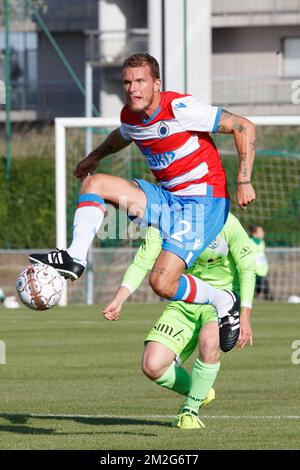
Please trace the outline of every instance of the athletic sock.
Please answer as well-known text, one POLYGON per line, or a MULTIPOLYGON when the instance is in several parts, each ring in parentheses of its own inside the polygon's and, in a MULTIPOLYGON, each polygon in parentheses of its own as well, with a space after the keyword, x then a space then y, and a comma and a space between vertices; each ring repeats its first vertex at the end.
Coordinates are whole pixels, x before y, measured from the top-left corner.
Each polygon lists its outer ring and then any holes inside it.
POLYGON ((182 395, 186 395, 190 388, 190 380, 191 376, 182 366, 178 366, 174 360, 170 367, 166 370, 162 376, 154 381, 159 385, 182 395))
POLYGON ((191 384, 190 389, 188 395, 186 399, 181 407, 181 410, 188 409, 198 413, 200 405, 205 399, 208 393, 215 381, 217 375, 220 368, 220 362, 213 364, 209 364, 202 362, 198 357, 194 364, 193 369, 191 375, 191 384))
POLYGON ((86 259, 88 250, 103 221, 105 210, 105 204, 103 199, 96 194, 88 193, 79 197, 77 203, 77 208, 74 215, 73 234, 73 239, 71 244, 67 251, 71 257, 82 261, 86 259))
POLYGON ((233 298, 228 292, 216 288, 196 277, 189 274, 182 274, 179 280, 179 285, 176 294, 171 300, 177 301, 178 300, 182 300, 188 303, 199 304, 210 304, 214 306, 217 311, 219 318, 225 317, 233 305, 233 298))

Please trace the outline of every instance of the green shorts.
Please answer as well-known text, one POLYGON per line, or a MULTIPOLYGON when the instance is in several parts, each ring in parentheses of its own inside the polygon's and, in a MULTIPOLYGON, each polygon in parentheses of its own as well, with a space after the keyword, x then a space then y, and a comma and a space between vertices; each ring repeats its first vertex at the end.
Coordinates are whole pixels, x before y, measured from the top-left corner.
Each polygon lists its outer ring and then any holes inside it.
POLYGON ((176 354, 180 358, 182 362, 186 361, 196 348, 198 343, 199 332, 206 323, 212 321, 217 321, 217 317, 215 309, 210 305, 196 305, 178 301, 169 303, 165 309, 162 315, 156 323, 146 338, 144 343, 151 341, 159 342, 167 347, 176 354))

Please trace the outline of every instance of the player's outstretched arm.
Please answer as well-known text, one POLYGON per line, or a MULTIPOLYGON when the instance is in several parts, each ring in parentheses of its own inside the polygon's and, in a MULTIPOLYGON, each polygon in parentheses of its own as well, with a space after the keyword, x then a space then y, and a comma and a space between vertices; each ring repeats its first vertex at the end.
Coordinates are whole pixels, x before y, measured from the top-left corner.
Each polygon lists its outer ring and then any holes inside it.
POLYGON ((131 291, 127 288, 123 286, 120 286, 116 292, 114 298, 104 307, 102 312, 105 319, 110 320, 118 320, 120 316, 121 311, 123 304, 128 298, 131 294, 131 291))
POLYGON ((255 192, 251 183, 251 177, 255 154, 255 125, 250 121, 247 118, 234 114, 223 109, 220 116, 217 133, 233 133, 235 142, 239 157, 239 166, 237 178, 237 186, 236 197, 238 205, 244 210, 255 198, 255 192))
POLYGON ((256 278, 256 269, 254 255, 251 246, 250 240, 248 235, 239 221, 234 215, 230 213, 227 220, 224 230, 227 243, 228 243, 231 255, 235 263, 238 272, 240 287, 241 306, 250 307, 252 306, 255 288, 256 278))
POLYGON ((130 144, 129 141, 124 139, 121 134, 119 128, 111 132, 102 144, 101 144, 89 154, 89 155, 79 162, 74 171, 74 175, 82 180, 84 178, 89 174, 93 174, 97 167, 100 160, 111 154, 115 153, 121 150, 130 144))
POLYGON ((252 345, 252 330, 250 322, 255 285, 256 274, 255 267, 255 263, 253 253, 250 247, 250 241, 248 235, 237 218, 230 213, 227 220, 224 230, 225 237, 238 272, 240 287, 241 310, 240 315, 240 333, 238 343, 239 349, 242 349, 250 340, 250 345, 252 345))
POLYGON ((147 274, 152 269, 155 262, 161 250, 162 244, 162 239, 159 230, 151 226, 149 226, 144 240, 138 250, 132 262, 127 269, 125 273, 121 284, 128 288, 132 293, 139 288, 143 280, 147 274))
POLYGON ((104 317, 108 320, 116 320, 119 318, 123 304, 129 297, 140 285, 148 272, 151 270, 158 255, 161 250, 162 241, 159 230, 150 226, 147 231, 145 239, 141 246, 139 248, 132 262, 127 269, 125 273, 121 284, 111 302, 110 302, 104 307, 103 312, 104 317))
POLYGON ((251 313, 251 308, 243 307, 241 308, 240 319, 240 333, 238 343, 238 347, 239 349, 243 349, 245 345, 249 342, 251 347, 253 343, 253 334, 251 325, 250 321, 251 313))

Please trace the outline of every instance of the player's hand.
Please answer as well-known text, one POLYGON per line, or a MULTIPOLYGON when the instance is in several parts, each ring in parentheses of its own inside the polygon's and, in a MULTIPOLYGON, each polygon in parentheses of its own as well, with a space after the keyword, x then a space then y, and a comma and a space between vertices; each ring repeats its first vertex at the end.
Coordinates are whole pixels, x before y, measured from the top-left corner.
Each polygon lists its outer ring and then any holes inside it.
POLYGON ((255 200, 256 197, 254 189, 251 183, 246 183, 248 184, 237 184, 236 195, 236 199, 238 204, 241 209, 244 209, 255 200))
POLYGON ((249 342, 250 346, 254 345, 253 344, 253 333, 249 318, 251 313, 251 309, 242 308, 242 310, 240 318, 240 333, 238 341, 238 347, 239 349, 243 349, 245 345, 249 342))
POLYGON ((114 299, 112 301, 107 304, 104 308, 102 312, 105 319, 112 321, 118 320, 119 319, 122 307, 122 303, 119 302, 114 299))
POLYGON ((78 163, 74 171, 74 176, 81 179, 82 180, 87 176, 94 173, 99 163, 96 159, 92 151, 89 155, 78 163))

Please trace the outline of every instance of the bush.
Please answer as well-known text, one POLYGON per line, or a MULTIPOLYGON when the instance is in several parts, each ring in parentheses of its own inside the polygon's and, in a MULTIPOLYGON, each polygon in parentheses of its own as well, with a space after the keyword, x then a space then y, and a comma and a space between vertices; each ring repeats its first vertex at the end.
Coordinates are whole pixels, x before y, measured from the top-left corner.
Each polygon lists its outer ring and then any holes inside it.
POLYGON ((0 248, 33 248, 55 247, 55 163, 53 159, 38 159, 34 157, 30 157, 20 160, 12 159, 11 176, 10 182, 5 180, 5 160, 1 158, 0 169, 0 225, 2 229, 0 232, 0 248))

